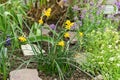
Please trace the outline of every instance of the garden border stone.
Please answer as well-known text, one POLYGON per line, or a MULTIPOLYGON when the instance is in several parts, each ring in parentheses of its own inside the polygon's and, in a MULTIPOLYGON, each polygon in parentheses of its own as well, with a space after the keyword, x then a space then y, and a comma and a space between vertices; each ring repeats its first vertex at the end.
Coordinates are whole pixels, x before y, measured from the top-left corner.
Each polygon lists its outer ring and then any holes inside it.
POLYGON ((21 69, 19 70, 15 70, 10 72, 10 80, 42 80, 42 79, 38 77, 38 73, 37 69, 21 69))

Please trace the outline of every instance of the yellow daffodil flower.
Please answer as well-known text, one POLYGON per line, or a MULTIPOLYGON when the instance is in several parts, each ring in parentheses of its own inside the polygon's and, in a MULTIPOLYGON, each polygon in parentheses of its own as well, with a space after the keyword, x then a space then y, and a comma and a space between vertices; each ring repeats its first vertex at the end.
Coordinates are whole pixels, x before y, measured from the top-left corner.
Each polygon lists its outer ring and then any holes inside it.
POLYGON ((70 25, 66 25, 65 27, 68 31, 69 29, 70 31, 71 27, 70 25))
POLYGON ((39 22, 39 24, 43 24, 43 20, 41 19, 37 22, 39 22))
POLYGON ((63 40, 59 42, 58 41, 58 45, 62 47, 66 46, 65 45, 64 41, 63 40))
POLYGON ((72 29, 70 28, 75 24, 70 21, 70 20, 66 20, 65 24, 66 24, 65 28, 68 30, 72 29))
POLYGON ((21 36, 18 38, 20 42, 24 42, 27 41, 25 37, 21 36))
POLYGON ((66 20, 65 24, 67 25, 71 24, 71 21, 70 20, 66 20))
POLYGON ((51 13, 51 8, 48 8, 45 12, 44 10, 44 15, 48 17, 50 17, 51 13))
POLYGON ((70 36, 69 32, 66 32, 64 35, 65 38, 69 38, 70 36))
POLYGON ((49 8, 48 7, 47 12, 51 12, 51 8, 49 8))
POLYGON ((83 35, 83 33, 81 32, 79 32, 80 37, 84 36, 83 35))

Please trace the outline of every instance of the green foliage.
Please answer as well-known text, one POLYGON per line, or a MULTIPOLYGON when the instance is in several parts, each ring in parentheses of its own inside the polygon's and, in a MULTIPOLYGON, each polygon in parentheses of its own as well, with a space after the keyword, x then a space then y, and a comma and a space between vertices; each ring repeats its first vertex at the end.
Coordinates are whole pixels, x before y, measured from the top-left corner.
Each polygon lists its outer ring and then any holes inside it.
POLYGON ((40 6, 46 5, 47 4, 47 0, 39 0, 40 2, 40 6))
POLYGON ((1 51, 0 52, 0 74, 3 75, 3 80, 6 80, 7 78, 8 71, 7 68, 8 67, 7 62, 8 57, 7 54, 7 48, 6 48, 2 46, 0 46, 1 51))
POLYGON ((18 32, 20 32, 23 26, 22 22, 23 20, 23 15, 26 15, 23 13, 25 13, 21 6, 20 7, 20 2, 18 1, 8 0, 10 1, 5 2, 7 3, 1 4, 0 5, 0 38, 1 36, 0 41, 0 74, 3 75, 3 80, 6 80, 8 76, 9 73, 7 72, 9 71, 8 64, 9 64, 8 62, 9 56, 8 58, 8 53, 9 47, 5 47, 6 41, 7 36, 9 35, 11 40, 11 51, 15 49, 19 45, 18 42, 17 36, 18 32))
POLYGON ((85 68, 90 72, 95 75, 97 74, 101 74, 103 75, 105 80, 111 80, 113 79, 118 80, 120 77, 118 74, 120 74, 120 68, 119 70, 120 64, 120 53, 119 55, 120 51, 120 45, 119 47, 120 40, 119 33, 112 27, 106 27, 102 32, 99 28, 96 32, 94 29, 91 33, 87 34, 86 33, 86 37, 89 39, 86 41, 86 53, 87 51, 89 56, 88 61, 88 63, 85 68))

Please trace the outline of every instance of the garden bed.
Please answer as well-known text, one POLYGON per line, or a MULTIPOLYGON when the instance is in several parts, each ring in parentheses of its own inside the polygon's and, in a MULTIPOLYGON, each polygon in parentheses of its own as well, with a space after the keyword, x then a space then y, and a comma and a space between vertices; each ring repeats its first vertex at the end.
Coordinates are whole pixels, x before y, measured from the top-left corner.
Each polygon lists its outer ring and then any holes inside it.
POLYGON ((23 0, 8 0, 4 1, 0 1, 0 37, 1 35, 0 42, 0 80, 4 80, 11 79, 10 72, 25 69, 36 69, 38 72, 38 76, 43 80, 94 80, 92 79, 99 80, 120 80, 120 49, 119 42, 120 44, 119 19, 119 10, 120 6, 118 1, 114 3, 107 0, 106 1, 97 1, 93 0, 91 1, 83 0, 85 1, 77 0, 29 0, 31 1, 23 0))

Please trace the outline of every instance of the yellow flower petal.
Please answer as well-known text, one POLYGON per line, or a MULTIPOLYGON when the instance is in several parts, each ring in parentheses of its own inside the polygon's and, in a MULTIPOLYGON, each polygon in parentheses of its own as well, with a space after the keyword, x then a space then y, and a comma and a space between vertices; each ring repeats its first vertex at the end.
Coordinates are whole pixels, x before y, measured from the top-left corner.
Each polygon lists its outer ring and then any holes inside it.
POLYGON ((44 10, 44 15, 48 17, 50 17, 51 13, 51 8, 48 8, 45 12, 44 10))
POLYGON ((48 12, 43 13, 46 15, 44 16, 50 17, 50 13, 48 12))
POLYGON ((69 32, 66 32, 64 35, 65 38, 69 38, 70 36, 69 32))
POLYGON ((71 29, 71 27, 75 24, 73 23, 69 20, 66 20, 65 24, 66 24, 65 28, 69 30, 71 29))
POLYGON ((25 42, 26 40, 26 38, 22 36, 21 36, 18 38, 20 42, 25 42))
POLYGON ((71 23, 70 26, 72 27, 74 24, 75 23, 71 23))
POLYGON ((41 19, 37 22, 39 22, 39 24, 43 24, 43 20, 41 19))
POLYGON ((65 27, 68 31, 69 29, 70 31, 71 27, 70 25, 66 25, 65 27))
POLYGON ((49 8, 48 7, 47 12, 51 12, 51 8, 49 8))
POLYGON ((79 32, 80 37, 84 36, 83 35, 83 33, 81 32, 79 32))
POLYGON ((63 40, 59 42, 58 41, 58 45, 62 47, 66 46, 65 45, 64 41, 63 40))
POLYGON ((70 20, 66 20, 65 24, 69 25, 70 24, 71 24, 70 20))

